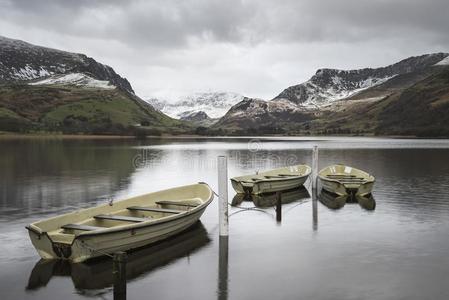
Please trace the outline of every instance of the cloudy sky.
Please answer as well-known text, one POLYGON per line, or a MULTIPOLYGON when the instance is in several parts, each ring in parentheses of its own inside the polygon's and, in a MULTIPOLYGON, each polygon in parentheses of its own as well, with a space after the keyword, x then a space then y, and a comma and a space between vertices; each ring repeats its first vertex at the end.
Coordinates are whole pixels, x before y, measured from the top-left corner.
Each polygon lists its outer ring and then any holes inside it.
POLYGON ((32 43, 85 54, 111 66, 121 75, 128 78, 139 96, 171 98, 194 92, 211 91, 233 91, 247 96, 269 99, 274 97, 286 87, 305 81, 320 67, 345 69, 380 66, 392 63, 409 56, 441 51, 449 53, 449 0, 443 0, 213 0, 149 0, 145 1, 95 0, 62 1, 50 0, 0 0, 0 35, 25 40, 32 43))

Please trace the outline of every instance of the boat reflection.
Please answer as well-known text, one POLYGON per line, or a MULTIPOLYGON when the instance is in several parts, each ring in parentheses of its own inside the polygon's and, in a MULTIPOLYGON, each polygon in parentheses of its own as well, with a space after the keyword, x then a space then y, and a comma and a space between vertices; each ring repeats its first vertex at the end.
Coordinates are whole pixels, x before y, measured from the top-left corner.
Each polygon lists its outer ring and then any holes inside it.
MULTIPOLYGON (((276 206, 276 200, 277 198, 276 193, 266 193, 264 194, 256 194, 258 195, 250 194, 236 194, 233 199, 231 204, 234 206, 238 206, 242 204, 243 201, 252 201, 256 207, 260 208, 264 208, 276 206)), ((281 203, 286 204, 305 199, 310 197, 309 193, 305 187, 301 187, 299 188, 293 189, 281 192, 281 203)))
POLYGON ((375 209, 376 205, 375 199, 371 194, 364 196, 357 195, 353 196, 344 195, 340 196, 329 192, 323 189, 321 189, 318 195, 319 201, 327 207, 334 210, 341 209, 347 203, 357 203, 364 209, 370 211, 375 209))
MULTIPOLYGON (((151 246, 136 250, 128 253, 128 258, 126 268, 126 279, 129 281, 141 275, 152 271, 168 264, 179 258, 185 257, 191 254, 210 243, 210 239, 206 230, 202 224, 199 222, 185 232, 151 246)), ((70 276, 76 289, 101 289, 112 286, 113 282, 112 265, 112 259, 102 258, 82 263, 73 264, 67 261, 61 260, 41 260, 37 262, 30 275, 26 290, 34 290, 46 286, 53 276, 70 276)))

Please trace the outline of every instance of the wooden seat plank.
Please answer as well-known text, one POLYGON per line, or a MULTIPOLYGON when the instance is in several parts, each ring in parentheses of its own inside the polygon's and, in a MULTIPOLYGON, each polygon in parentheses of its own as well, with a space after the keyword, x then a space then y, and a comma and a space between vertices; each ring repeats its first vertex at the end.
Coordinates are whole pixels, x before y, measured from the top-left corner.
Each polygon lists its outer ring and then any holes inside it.
POLYGON ((195 204, 190 204, 183 202, 174 201, 170 200, 162 200, 160 201, 154 202, 159 205, 174 205, 178 206, 195 207, 199 205, 200 204, 194 205, 195 204))
POLYGON ((132 207, 127 207, 128 210, 135 211, 143 211, 158 212, 165 213, 178 214, 184 212, 183 210, 166 209, 162 208, 145 207, 139 206, 130 206, 132 207))
POLYGON ((60 227, 63 229, 79 230, 84 231, 96 231, 94 230, 104 229, 105 227, 92 226, 88 225, 78 224, 74 224, 70 223, 72 224, 67 224, 60 227))
POLYGON ((100 214, 93 217, 96 219, 112 220, 116 221, 135 222, 135 223, 147 221, 149 220, 147 218, 143 218, 127 216, 114 215, 100 214))

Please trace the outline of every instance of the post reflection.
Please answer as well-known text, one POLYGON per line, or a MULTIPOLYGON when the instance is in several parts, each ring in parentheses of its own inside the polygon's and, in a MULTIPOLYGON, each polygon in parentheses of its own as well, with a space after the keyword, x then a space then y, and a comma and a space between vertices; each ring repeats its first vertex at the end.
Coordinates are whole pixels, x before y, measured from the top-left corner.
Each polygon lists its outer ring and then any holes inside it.
POLYGON ((317 200, 318 202, 317 195, 317 191, 316 189, 312 189, 312 211, 313 227, 313 231, 317 231, 318 229, 318 207, 317 200))
POLYGON ((218 269, 219 267, 218 274, 218 288, 217 295, 218 300, 228 300, 228 248, 229 236, 219 236, 219 262, 218 269))

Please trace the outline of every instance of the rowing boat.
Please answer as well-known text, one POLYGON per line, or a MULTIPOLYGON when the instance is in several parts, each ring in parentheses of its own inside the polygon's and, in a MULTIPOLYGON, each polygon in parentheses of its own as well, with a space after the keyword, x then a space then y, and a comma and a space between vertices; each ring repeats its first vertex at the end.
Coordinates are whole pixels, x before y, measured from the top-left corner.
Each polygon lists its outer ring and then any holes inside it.
POLYGON ((322 188, 332 193, 343 196, 344 195, 358 195, 365 196, 371 193, 375 180, 374 176, 371 175, 366 172, 349 166, 341 165, 332 165, 321 170, 318 175, 322 188))
POLYGON ((302 186, 307 179, 311 172, 311 168, 306 165, 297 165, 275 169, 263 172, 258 172, 255 174, 242 176, 231 178, 231 182, 234 189, 237 193, 244 193, 257 194, 288 190, 302 186))
POLYGON ((207 184, 199 183, 155 192, 108 204, 80 210, 33 223, 27 226, 32 244, 43 259, 67 259, 73 262, 81 262, 91 258, 119 251, 125 251, 141 247, 170 237, 188 228, 198 220, 212 200, 214 196, 213 192, 207 184))

